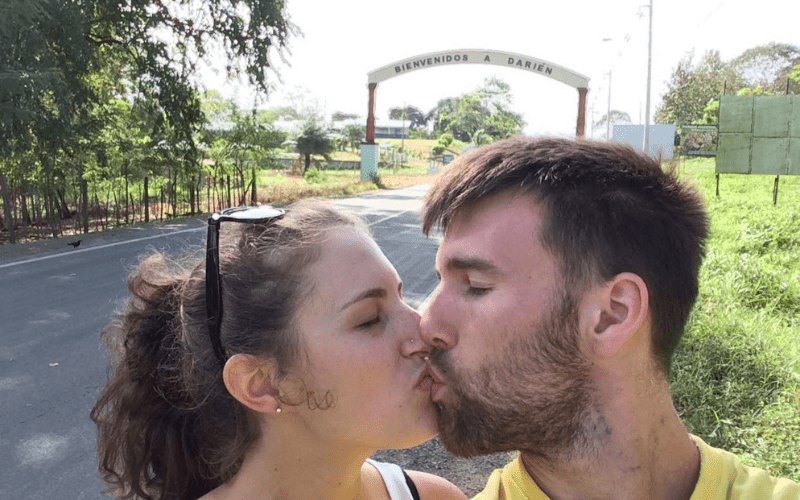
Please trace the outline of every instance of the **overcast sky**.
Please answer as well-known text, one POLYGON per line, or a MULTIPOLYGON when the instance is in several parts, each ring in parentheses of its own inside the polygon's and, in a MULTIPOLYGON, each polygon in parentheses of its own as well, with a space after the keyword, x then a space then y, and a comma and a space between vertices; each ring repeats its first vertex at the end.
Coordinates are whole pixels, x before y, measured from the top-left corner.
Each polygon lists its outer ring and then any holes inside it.
MULTIPOLYGON (((367 116, 367 72, 419 54, 455 49, 487 49, 517 53, 556 64, 589 77, 588 107, 597 121, 608 109, 609 69, 611 73, 611 108, 627 112, 635 123, 643 123, 646 94, 648 19, 647 0, 550 0, 546 2, 511 0, 472 1, 400 0, 389 2, 374 0, 288 0, 288 14, 304 35, 292 39, 284 64, 275 53, 271 58, 283 82, 273 79, 277 89, 263 106, 270 107, 287 104, 289 94, 305 89, 327 115, 339 111, 367 116)), ((680 58, 693 48, 697 59, 707 50, 719 50, 723 60, 730 60, 749 48, 773 42, 800 44, 800 0, 654 0, 652 69, 651 118, 666 88, 666 83, 680 58)), ((524 133, 574 135, 578 97, 577 90, 552 79, 516 69, 484 65, 461 65, 420 70, 379 83, 376 95, 377 119, 387 119, 389 107, 412 105, 428 112, 439 99, 473 91, 494 75, 510 84, 516 111, 522 113, 527 123, 524 133)), ((249 107, 253 96, 247 86, 208 74, 203 84, 237 100, 243 107, 249 107)))

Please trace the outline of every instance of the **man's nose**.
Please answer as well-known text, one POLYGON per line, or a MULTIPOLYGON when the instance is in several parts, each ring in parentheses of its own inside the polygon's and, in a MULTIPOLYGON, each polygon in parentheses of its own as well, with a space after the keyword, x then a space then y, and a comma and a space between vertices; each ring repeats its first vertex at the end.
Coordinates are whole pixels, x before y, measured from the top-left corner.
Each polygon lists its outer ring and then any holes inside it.
POLYGON ((424 342, 431 346, 444 349, 451 349, 458 343, 458 335, 454 324, 451 320, 452 306, 448 304, 447 296, 442 291, 440 284, 424 303, 420 307, 421 320, 420 324, 421 336, 424 342))

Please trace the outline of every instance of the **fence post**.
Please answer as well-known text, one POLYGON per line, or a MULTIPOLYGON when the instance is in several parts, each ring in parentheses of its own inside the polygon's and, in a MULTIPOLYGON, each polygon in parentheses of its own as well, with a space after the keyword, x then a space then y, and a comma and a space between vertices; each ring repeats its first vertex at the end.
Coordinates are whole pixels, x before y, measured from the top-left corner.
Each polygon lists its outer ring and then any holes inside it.
POLYGON ((149 179, 146 175, 144 178, 144 199, 145 223, 149 222, 149 192, 148 183, 149 179))
POLYGON ((11 208, 11 203, 7 184, 7 180, 4 174, 0 171, 0 184, 2 187, 2 194, 5 219, 5 224, 8 230, 10 243, 15 243, 15 238, 14 222, 11 208))
POLYGON ((256 174, 256 170, 255 166, 252 170, 252 178, 251 201, 251 205, 255 206, 257 201, 257 197, 256 178, 257 178, 256 174))
POLYGON ((89 214, 88 207, 90 202, 88 194, 88 181, 81 176, 80 184, 81 196, 81 213, 80 217, 82 222, 83 230, 84 235, 89 233, 89 214))

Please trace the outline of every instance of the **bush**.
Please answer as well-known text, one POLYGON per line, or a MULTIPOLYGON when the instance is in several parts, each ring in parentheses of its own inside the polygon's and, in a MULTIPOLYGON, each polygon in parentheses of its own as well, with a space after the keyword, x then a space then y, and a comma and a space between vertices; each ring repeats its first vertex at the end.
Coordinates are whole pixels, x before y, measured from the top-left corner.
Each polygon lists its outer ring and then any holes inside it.
POLYGON ((388 189, 386 185, 384 184, 380 175, 377 172, 373 172, 371 176, 371 182, 372 182, 380 189, 388 189))
POLYGON ((311 166, 304 172, 304 179, 309 183, 316 184, 325 183, 328 179, 327 175, 322 171, 316 167, 311 166))

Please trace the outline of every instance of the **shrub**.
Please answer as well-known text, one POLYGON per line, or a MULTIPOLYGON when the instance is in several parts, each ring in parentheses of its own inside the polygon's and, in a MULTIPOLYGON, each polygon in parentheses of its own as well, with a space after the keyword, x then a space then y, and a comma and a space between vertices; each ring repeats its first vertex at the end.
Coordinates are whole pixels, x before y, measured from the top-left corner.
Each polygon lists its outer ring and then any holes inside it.
POLYGON ((316 167, 309 167, 304 174, 304 178, 308 183, 317 184, 323 183, 327 181, 327 175, 322 171, 316 167))

